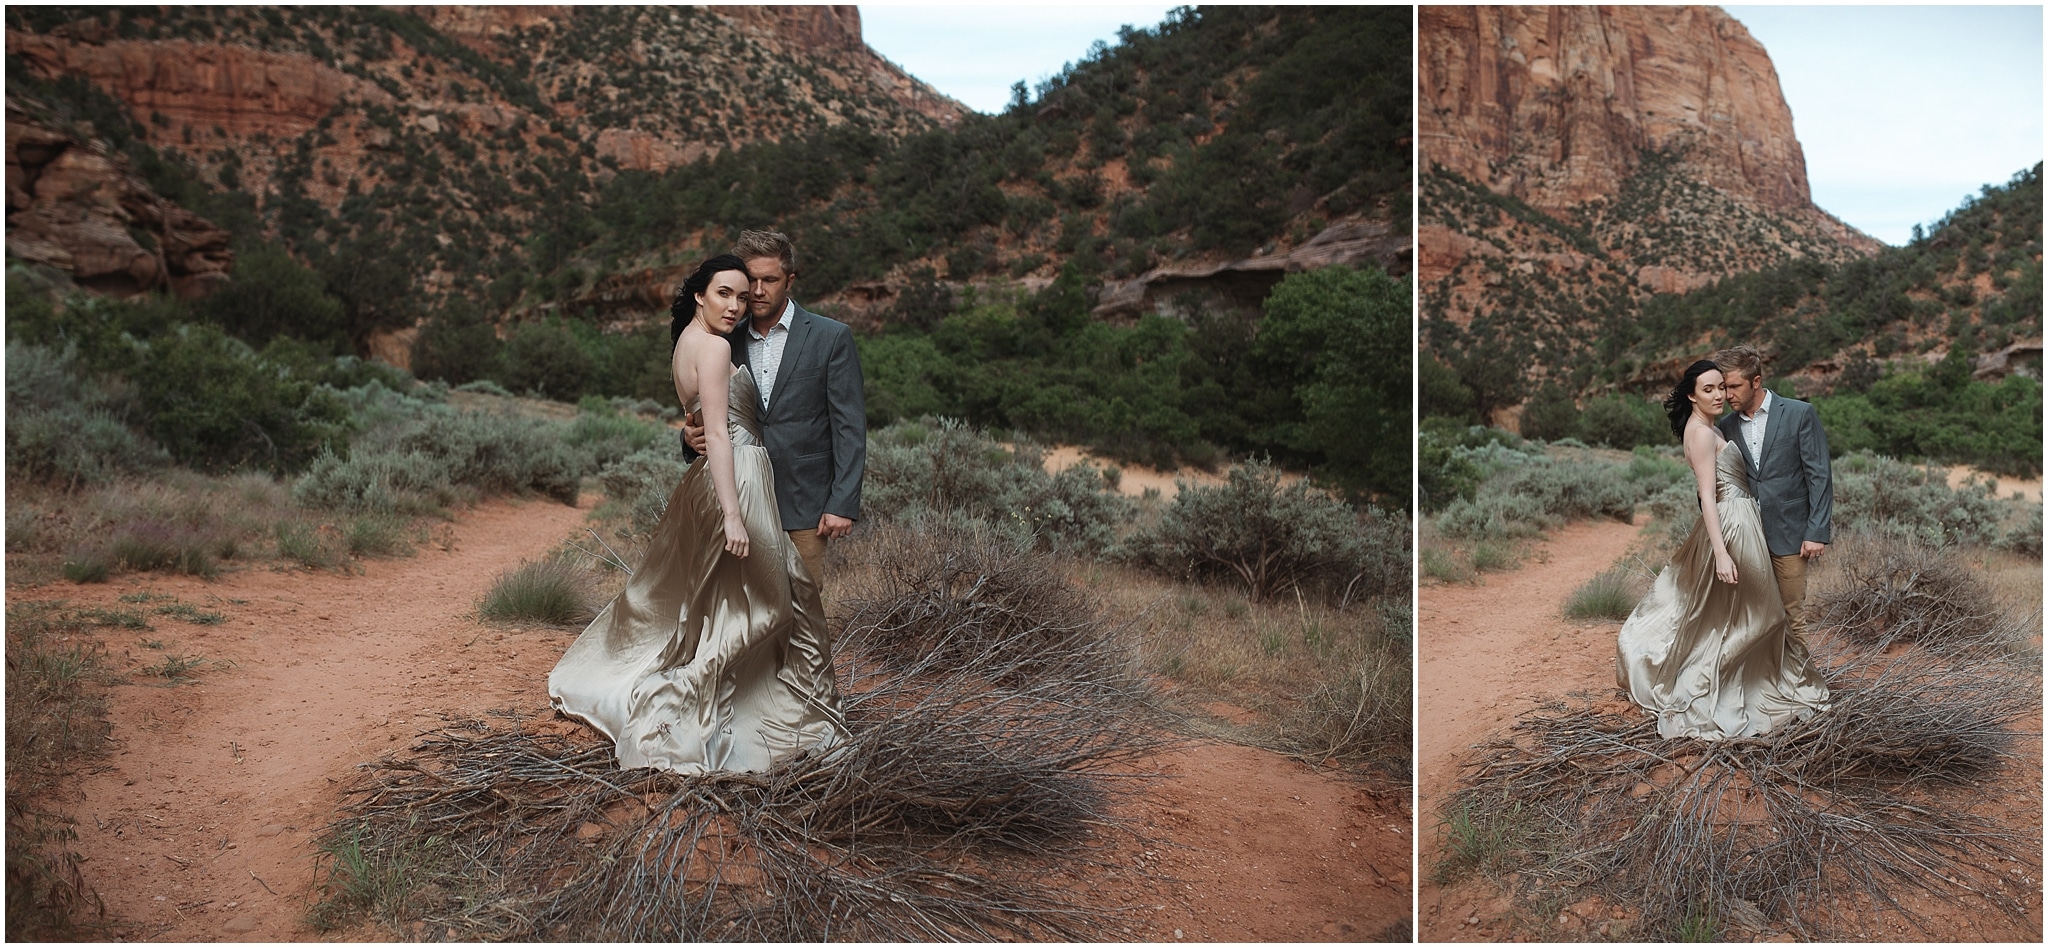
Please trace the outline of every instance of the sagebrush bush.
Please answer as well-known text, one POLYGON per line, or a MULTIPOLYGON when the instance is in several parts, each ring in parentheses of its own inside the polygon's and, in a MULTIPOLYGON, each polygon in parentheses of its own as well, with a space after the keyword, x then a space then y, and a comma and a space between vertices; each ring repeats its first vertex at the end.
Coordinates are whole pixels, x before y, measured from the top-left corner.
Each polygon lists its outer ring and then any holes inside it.
POLYGON ((316 459, 294 485, 294 497, 306 507, 400 513, 425 513, 469 497, 537 492, 573 505, 579 492, 581 475, 595 467, 568 443, 566 424, 506 413, 464 412, 441 405, 418 403, 409 414, 359 438, 346 457, 329 452, 316 459))
POLYGON ((997 442, 982 431, 954 420, 925 418, 914 422, 900 421, 870 435, 862 506, 870 516, 910 523, 928 522, 962 530, 978 524, 1045 549, 1101 554, 1115 546, 1118 527, 1129 521, 1135 507, 1115 490, 1111 474, 1084 463, 1047 475, 1038 449, 1026 444, 1013 448, 997 442))
POLYGON ((170 461, 164 450, 128 423, 136 408, 128 386, 117 379, 103 378, 89 382, 73 347, 58 349, 9 341, 6 352, 6 465, 11 477, 75 487, 108 483, 116 477, 159 469, 170 461))
POLYGON ((1649 455, 1634 456, 1628 465, 1602 461, 1582 449, 1569 449, 1555 457, 1496 446, 1471 451, 1468 455, 1491 473, 1471 500, 1456 500, 1445 506, 1435 522, 1443 536, 1468 540, 1525 538, 1571 520, 1604 517, 1626 521, 1632 519, 1637 504, 1662 490, 1671 472, 1649 455))
POLYGON ((1267 462, 1257 459, 1232 467, 1226 485, 1209 487, 1182 482, 1174 500, 1162 513, 1157 523, 1134 534, 1129 545, 1137 561, 1173 576, 1196 581, 1224 581, 1244 586, 1255 598, 1264 599, 1286 590, 1299 589, 1336 599, 1358 599, 1409 588, 1410 534, 1407 517, 1371 509, 1360 511, 1299 481, 1283 487, 1279 473, 1267 462))
POLYGON ((1946 471, 1935 467, 1920 467, 1865 452, 1855 452, 1833 462, 1834 530, 1901 539, 1928 546, 1961 545, 1990 545, 2005 534, 2006 505, 1997 500, 1990 484, 1973 480, 1953 489, 1947 486, 1946 471))
POLYGON ((628 508, 629 533, 644 535, 652 531, 665 511, 669 496, 688 470, 677 449, 657 446, 630 454, 603 468, 598 475, 599 482, 608 497, 628 508))

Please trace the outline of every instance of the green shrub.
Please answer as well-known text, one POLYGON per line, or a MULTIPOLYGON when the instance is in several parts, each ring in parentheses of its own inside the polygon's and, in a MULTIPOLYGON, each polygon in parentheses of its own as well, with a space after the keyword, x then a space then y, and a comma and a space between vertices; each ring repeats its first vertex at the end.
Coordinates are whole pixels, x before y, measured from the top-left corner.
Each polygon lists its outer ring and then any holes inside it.
POLYGON ((566 434, 566 443, 583 456, 591 469, 597 469, 610 465, 631 454, 663 446, 675 451, 678 440, 675 432, 663 425, 648 422, 619 413, 607 403, 600 402, 595 405, 587 405, 570 425, 566 434))
POLYGON ((458 296, 452 296, 444 309, 422 325, 413 345, 411 364, 415 375, 422 379, 440 379, 454 386, 486 378, 497 371, 504 346, 490 320, 480 309, 458 296))
POLYGON ((267 243, 239 248, 231 281, 196 304, 196 313, 252 345, 261 345, 281 335, 317 341, 334 348, 346 347, 351 344, 343 303, 326 294, 324 280, 319 274, 299 264, 280 245, 267 243))
POLYGON ((1901 538, 1934 548, 1947 545, 1990 545, 2002 536, 2007 507, 1997 499, 1989 484, 1974 479, 1954 489, 1948 488, 1945 469, 1919 467, 1881 456, 1860 452, 1837 459, 1833 465, 1833 526, 1836 531, 1901 538))
POLYGON ((1131 519, 1133 504, 1114 490, 1112 475, 1084 463, 1053 474, 1045 473, 1037 449, 1029 445, 1004 446, 979 430, 950 419, 928 419, 897 423, 870 435, 862 506, 871 516, 907 522, 930 520, 957 528, 977 523, 1009 538, 1054 551, 1070 550, 1098 554, 1109 551, 1116 542, 1117 527, 1131 519))
POLYGON ((2012 525, 1994 544, 1996 548, 2010 552, 2040 558, 2042 554, 2043 522, 2041 504, 2036 503, 2028 505, 2028 513, 2012 525))
POLYGON ((521 324, 508 335, 503 353, 500 379, 509 389, 561 401, 575 401, 590 391, 597 369, 595 361, 579 342, 576 335, 560 321, 542 321, 521 324))
POLYGON ((499 576, 479 604, 479 613, 484 619, 503 621, 531 621, 560 625, 586 621, 593 615, 587 581, 583 574, 562 560, 548 559, 526 563, 499 576))
POLYGON ((151 434, 180 462, 201 469, 220 470, 252 466, 274 471, 294 470, 325 450, 345 443, 348 416, 331 389, 318 388, 261 359, 245 344, 210 326, 181 326, 152 340, 135 371, 139 402, 151 434))
POLYGON ((1658 479, 1645 473, 1637 481, 1629 478, 1630 467, 1594 459, 1579 450, 1559 457, 1533 456, 1501 447, 1472 450, 1467 456, 1495 472, 1481 486, 1472 500, 1454 500, 1438 515, 1437 528, 1444 536, 1462 539, 1508 539, 1530 537, 1566 521, 1600 516, 1627 521, 1632 519, 1637 504, 1662 487, 1658 479))
POLYGON ((1169 575, 1197 581, 1226 581, 1244 586, 1256 598, 1265 599, 1290 588, 1320 593, 1331 599, 1364 597, 1408 589, 1410 536, 1406 517, 1373 510, 1361 512, 1300 482, 1282 488, 1279 473, 1266 461, 1254 460, 1233 467, 1225 486, 1209 487, 1181 482, 1178 494, 1155 525, 1134 535, 1130 544, 1138 560, 1169 575))
MULTIPOLYGON (((630 531, 635 534, 647 534, 658 524, 670 496, 688 469, 675 448, 654 447, 630 454, 605 467, 598 475, 599 482, 608 497, 628 506, 630 531)), ((873 505, 864 498, 871 510, 873 505)))
POLYGON ((280 520, 275 525, 275 539, 279 556, 307 567, 318 569, 338 566, 344 561, 342 553, 332 539, 322 534, 316 525, 300 521, 280 520))
POLYGON ((413 549, 408 520, 380 512, 351 517, 343 531, 343 546, 351 556, 384 556, 410 554, 413 549))
POLYGON ((125 422, 134 405, 127 386, 114 378, 88 382, 72 348, 60 350, 9 341, 7 348, 6 382, 7 386, 6 464, 11 477, 74 487, 107 483, 118 476, 156 470, 170 461, 165 451, 125 422))
POLYGON ((1622 395, 1605 395, 1589 401, 1578 417, 1574 432, 1579 439, 1589 444, 1627 450, 1640 446, 1668 445, 1673 442, 1667 419, 1658 408, 1642 398, 1622 395))
POLYGON ((596 467, 567 444, 565 425, 506 413, 462 412, 443 406, 415 406, 412 418, 401 417, 359 439, 346 458, 329 452, 316 459, 294 485, 294 498, 307 507, 399 513, 431 512, 468 497, 537 492, 571 504, 577 499, 582 473, 596 467))

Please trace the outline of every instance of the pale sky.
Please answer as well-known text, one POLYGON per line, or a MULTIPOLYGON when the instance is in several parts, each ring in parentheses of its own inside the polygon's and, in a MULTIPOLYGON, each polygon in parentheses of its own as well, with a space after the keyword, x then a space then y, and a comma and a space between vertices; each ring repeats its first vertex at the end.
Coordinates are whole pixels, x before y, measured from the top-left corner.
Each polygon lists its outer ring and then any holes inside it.
POLYGON ((1177 4, 883 5, 859 5, 863 35, 868 45, 915 77, 982 113, 998 113, 1008 106, 1012 84, 1022 79, 1029 88, 1059 72, 1066 63, 1082 60, 1096 39, 1116 46, 1118 28, 1126 24, 1138 29, 1156 27, 1177 4))
POLYGON ((2043 159, 2042 10, 2041 6, 1724 6, 1768 50, 1793 116, 1795 133, 1803 148, 1814 202, 1851 225, 1889 244, 1905 244, 1915 223, 1931 225, 1986 183, 2000 183, 2043 159))

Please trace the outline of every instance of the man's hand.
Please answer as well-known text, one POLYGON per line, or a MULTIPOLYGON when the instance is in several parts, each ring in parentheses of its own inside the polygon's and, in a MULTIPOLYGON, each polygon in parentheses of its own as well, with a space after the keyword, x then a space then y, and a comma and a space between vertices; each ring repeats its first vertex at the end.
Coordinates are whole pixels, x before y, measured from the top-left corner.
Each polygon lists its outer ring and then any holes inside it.
POLYGON ((1801 557, 1810 561, 1819 558, 1826 550, 1826 544, 1810 541, 1803 541, 1799 553, 1801 557))
POLYGON ((683 422, 685 440, 693 452, 700 456, 706 454, 706 429, 702 420, 702 412, 701 408, 686 415, 683 422))
POLYGON ((826 540, 838 539, 847 535, 852 529, 854 521, 849 519, 828 513, 824 513, 819 521, 817 532, 820 538, 826 540))

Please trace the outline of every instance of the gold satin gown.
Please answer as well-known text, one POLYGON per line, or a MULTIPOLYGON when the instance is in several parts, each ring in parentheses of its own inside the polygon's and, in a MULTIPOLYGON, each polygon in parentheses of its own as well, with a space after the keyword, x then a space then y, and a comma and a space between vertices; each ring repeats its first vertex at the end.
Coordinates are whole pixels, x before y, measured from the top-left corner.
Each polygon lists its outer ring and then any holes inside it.
POLYGON ((743 559, 725 553, 722 513, 706 458, 698 457, 674 489, 643 560, 623 590, 570 646, 548 678, 554 708, 590 724, 614 740, 621 768, 654 767, 691 775, 711 771, 761 771, 808 748, 826 748, 845 739, 820 592, 779 521, 771 464, 759 434, 759 395, 751 373, 741 370, 729 382, 729 420, 739 504, 750 540, 750 555, 743 559))
POLYGON ((1790 648, 1789 619, 1776 586, 1757 502, 1748 490, 1746 463, 1737 444, 1726 442, 1715 456, 1717 510, 1724 542, 1737 569, 1737 584, 1720 583, 1715 574, 1713 548, 1701 520, 1624 624, 1617 639, 1617 681, 1636 703, 1656 715, 1659 734, 1664 738, 1693 737, 1711 740, 1761 735, 1792 719, 1804 719, 1828 707, 1829 691, 1803 648, 1790 648))

